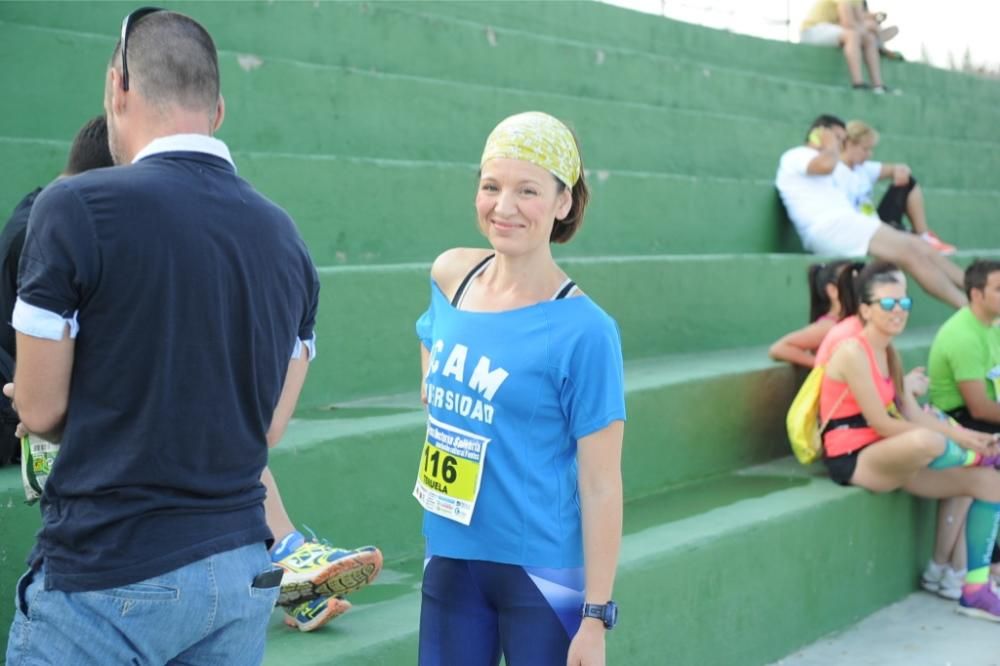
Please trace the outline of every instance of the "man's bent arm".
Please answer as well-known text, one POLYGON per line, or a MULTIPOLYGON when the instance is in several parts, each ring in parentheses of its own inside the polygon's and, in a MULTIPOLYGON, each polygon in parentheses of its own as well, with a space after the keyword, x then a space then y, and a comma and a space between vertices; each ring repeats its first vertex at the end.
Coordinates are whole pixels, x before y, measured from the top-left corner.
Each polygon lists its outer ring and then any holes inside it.
POLYGON ((70 383, 74 359, 75 341, 70 335, 68 324, 61 340, 44 339, 17 332, 16 337, 17 361, 15 375, 14 404, 21 422, 28 431, 50 441, 59 441, 62 435, 68 406, 70 383))
POLYGON ((959 381, 957 384, 966 406, 968 412, 975 420, 986 421, 997 424, 998 431, 1000 428, 1000 404, 989 399, 985 386, 982 380, 959 381))

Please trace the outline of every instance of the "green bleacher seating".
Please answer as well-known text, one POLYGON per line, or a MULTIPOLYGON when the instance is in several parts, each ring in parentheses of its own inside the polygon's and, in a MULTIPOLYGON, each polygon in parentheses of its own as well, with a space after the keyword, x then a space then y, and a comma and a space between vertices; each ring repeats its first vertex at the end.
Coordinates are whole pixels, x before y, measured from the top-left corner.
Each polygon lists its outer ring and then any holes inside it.
MULTIPOLYGON (((340 545, 378 544, 387 558, 379 583, 352 597, 355 609, 311 637, 300 636, 272 618, 266 664, 404 664, 415 662, 422 546, 419 508, 410 496, 423 431, 415 319, 428 303, 428 265, 445 247, 481 244, 472 207, 479 152, 491 127, 510 112, 541 108, 569 121, 580 137, 594 201, 578 239, 555 251, 565 269, 619 322, 624 344, 629 415, 624 457, 626 531, 616 592, 623 622, 608 639, 609 664, 735 666, 769 663, 910 593, 929 545, 933 507, 898 493, 882 496, 839 487, 788 459, 783 416, 801 374, 767 359, 765 345, 806 318, 805 255, 780 211, 772 181, 780 153, 802 140, 807 125, 821 111, 865 119, 883 134, 877 156, 910 163, 924 186, 933 229, 962 249, 959 259, 1000 254, 994 110, 1000 95, 995 83, 910 63, 886 63, 886 79, 904 94, 882 97, 851 91, 838 52, 735 35, 590 2, 391 2, 281 3, 179 2, 170 6, 200 20, 217 39, 228 115, 218 136, 228 142, 241 173, 294 215, 321 273, 320 348, 294 421, 270 460, 292 517, 340 545)), ((121 21, 133 2, 0 2, 0 110, 0 161, 9 166, 0 185, 0 212, 57 175, 77 127, 102 110, 103 78, 121 21)), ((23 506, 17 469, 0 471, 0 655, 13 610, 13 586, 38 524, 37 509, 23 506)), ((923 364, 934 329, 949 311, 913 286, 916 304, 902 347, 908 365, 923 364)))

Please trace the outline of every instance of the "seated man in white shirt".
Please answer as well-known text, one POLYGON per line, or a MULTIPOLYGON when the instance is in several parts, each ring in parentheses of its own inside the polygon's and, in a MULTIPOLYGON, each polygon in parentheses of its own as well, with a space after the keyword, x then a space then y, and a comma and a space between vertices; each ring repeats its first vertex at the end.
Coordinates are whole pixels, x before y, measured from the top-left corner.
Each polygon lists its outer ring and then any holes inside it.
POLYGON ((928 227, 923 192, 907 164, 872 161, 873 152, 879 141, 879 133, 859 119, 847 122, 845 146, 841 153, 841 161, 848 169, 836 169, 834 176, 847 192, 849 199, 856 209, 867 215, 875 215, 884 222, 904 232, 902 219, 905 214, 912 227, 912 231, 942 254, 949 255, 955 252, 956 247, 942 241, 928 227), (876 209, 873 203, 873 188, 876 181, 890 178, 892 183, 876 209))
POLYGON ((961 288, 963 281, 963 271, 918 237, 898 230, 880 220, 857 211, 835 179, 834 173, 837 168, 846 169, 839 159, 846 137, 846 124, 835 116, 821 115, 810 126, 805 144, 788 150, 781 157, 776 177, 776 186, 789 215, 806 249, 816 254, 849 257, 869 255, 875 258, 895 263, 908 273, 930 294, 956 308, 966 305, 967 300, 961 288))

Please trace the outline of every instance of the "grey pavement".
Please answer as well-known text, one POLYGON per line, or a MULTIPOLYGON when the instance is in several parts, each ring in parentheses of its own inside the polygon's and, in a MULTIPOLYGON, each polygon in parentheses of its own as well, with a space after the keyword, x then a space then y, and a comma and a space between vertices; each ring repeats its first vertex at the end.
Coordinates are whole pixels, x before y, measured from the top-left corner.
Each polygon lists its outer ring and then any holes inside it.
POLYGON ((966 617, 955 612, 956 604, 924 592, 917 592, 903 600, 879 611, 846 630, 830 635, 777 662, 771 666, 1000 666, 1000 624, 966 617))

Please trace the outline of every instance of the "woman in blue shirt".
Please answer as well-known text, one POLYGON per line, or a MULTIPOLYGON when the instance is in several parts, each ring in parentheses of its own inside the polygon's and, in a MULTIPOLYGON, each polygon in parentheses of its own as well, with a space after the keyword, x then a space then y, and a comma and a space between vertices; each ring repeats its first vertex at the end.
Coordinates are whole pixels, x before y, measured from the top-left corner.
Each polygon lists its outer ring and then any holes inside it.
POLYGON ((562 122, 544 113, 530 112, 508 117, 491 132, 482 156, 476 203, 478 224, 492 249, 455 248, 440 255, 431 268, 431 305, 417 323, 425 379, 422 390, 429 414, 427 437, 420 459, 414 495, 425 509, 424 531, 427 541, 420 633, 421 666, 494 666, 503 654, 509 664, 605 664, 605 631, 614 625, 617 609, 610 599, 621 538, 622 496, 620 461, 625 413, 620 339, 615 321, 578 289, 554 261, 549 244, 569 241, 581 224, 588 197, 576 138, 562 122))

